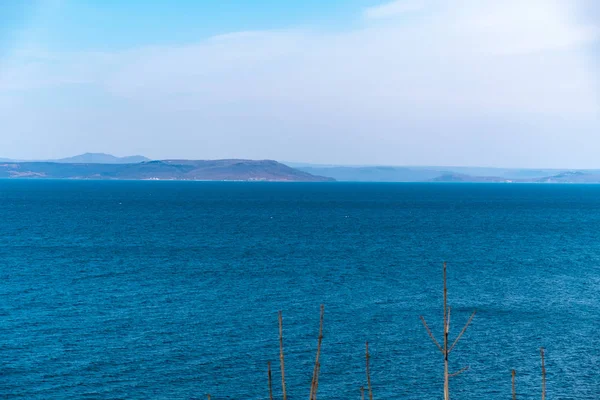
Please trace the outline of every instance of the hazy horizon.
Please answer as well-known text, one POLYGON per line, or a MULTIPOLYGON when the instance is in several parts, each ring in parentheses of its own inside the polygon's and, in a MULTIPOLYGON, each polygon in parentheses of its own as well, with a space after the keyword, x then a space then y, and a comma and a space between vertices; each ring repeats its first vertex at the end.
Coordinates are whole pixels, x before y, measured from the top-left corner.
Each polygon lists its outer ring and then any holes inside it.
POLYGON ((9 2, 0 6, 0 141, 0 157, 18 159, 57 159, 93 151, 121 155, 142 155, 154 159, 218 159, 231 158, 293 160, 297 163, 345 165, 454 166, 495 168, 600 169, 596 148, 600 148, 600 3, 590 0, 477 1, 405 0, 334 0, 324 3, 311 0, 299 4, 258 0, 253 2, 183 1, 173 4, 150 4, 139 0, 107 4, 98 0, 36 0, 28 2, 9 2))

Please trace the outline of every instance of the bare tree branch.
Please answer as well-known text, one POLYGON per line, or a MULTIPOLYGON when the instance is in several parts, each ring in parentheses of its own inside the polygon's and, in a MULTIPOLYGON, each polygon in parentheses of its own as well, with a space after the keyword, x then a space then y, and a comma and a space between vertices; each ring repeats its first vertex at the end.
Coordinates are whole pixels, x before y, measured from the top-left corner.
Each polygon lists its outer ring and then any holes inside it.
POLYGON ((368 388, 369 400, 373 400, 373 396, 372 391, 370 376, 369 362, 370 356, 368 346, 368 340, 366 343, 366 371, 368 388))
POLYGON ((269 396, 269 400, 273 400, 272 381, 272 374, 271 367, 271 363, 269 360, 268 365, 268 380, 269 396))
POLYGON ((454 373, 450 374, 449 373, 449 377, 455 377, 461 374, 469 369, 469 366, 467 366, 454 373))
POLYGON ((314 391, 313 396, 314 400, 318 399, 317 398, 317 394, 319 383, 319 377, 320 369, 321 363, 317 364, 317 373, 315 381, 314 391))
POLYGON ((445 261, 443 264, 443 308, 444 316, 443 314, 444 326, 444 332, 445 332, 447 317, 447 264, 445 261))
POLYGON ((468 321, 465 325, 460 333, 457 337, 452 345, 448 351, 448 353, 452 352, 453 349, 456 345, 462 336, 466 331, 468 327, 471 323, 477 311, 475 310, 470 317, 468 321))
POLYGON ((282 384, 283 400, 287 400, 286 386, 285 379, 285 373, 284 356, 283 343, 282 320, 282 313, 283 312, 279 311, 278 320, 279 318, 279 331, 280 353, 280 362, 281 370, 282 384))
POLYGON ((318 340, 318 344, 315 364, 313 372, 313 376, 312 380, 309 400, 316 400, 316 393, 318 385, 318 377, 320 366, 319 361, 323 336, 323 329, 324 309, 324 305, 321 305, 320 312, 320 324, 318 340))
POLYGON ((515 384, 516 372, 513 368, 512 373, 512 400, 516 400, 516 389, 515 384))
POLYGON ((540 348, 542 367, 542 400, 545 400, 546 396, 546 373, 545 364, 544 351, 544 347, 540 348))
POLYGON ((423 316, 420 316, 420 318, 428 334, 434 343, 443 354, 444 352, 444 351, 441 346, 435 338, 432 332, 428 326, 423 316))
POLYGON ((448 342, 449 336, 449 330, 448 319, 449 309, 447 305, 447 265, 444 261, 443 268, 443 308, 444 312, 443 319, 444 324, 443 343, 444 367, 444 400, 450 400, 449 387, 449 362, 448 358, 449 352, 448 342))

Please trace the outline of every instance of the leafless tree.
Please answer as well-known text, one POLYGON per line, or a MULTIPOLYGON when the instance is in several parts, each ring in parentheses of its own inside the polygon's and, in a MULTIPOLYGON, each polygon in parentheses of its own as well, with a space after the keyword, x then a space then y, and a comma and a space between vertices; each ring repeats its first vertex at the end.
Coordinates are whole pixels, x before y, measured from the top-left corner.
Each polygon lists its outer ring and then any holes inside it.
POLYGON ((444 359, 444 400, 450 400, 449 389, 449 378, 457 376, 466 371, 469 367, 467 366, 454 373, 449 373, 449 355, 452 351, 471 323, 476 313, 476 310, 472 313, 468 321, 451 345, 449 341, 450 319, 450 314, 451 310, 447 303, 447 269, 445 261, 443 267, 443 289, 444 335, 443 346, 439 344, 425 320, 423 316, 420 317, 423 324, 428 334, 434 343, 443 355, 444 359))

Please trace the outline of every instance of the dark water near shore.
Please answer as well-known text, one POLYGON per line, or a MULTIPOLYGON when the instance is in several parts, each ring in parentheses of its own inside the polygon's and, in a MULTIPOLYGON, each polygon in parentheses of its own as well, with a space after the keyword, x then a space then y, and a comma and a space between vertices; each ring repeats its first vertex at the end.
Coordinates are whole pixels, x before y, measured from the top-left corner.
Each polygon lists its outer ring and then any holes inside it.
POLYGON ((470 371, 450 381, 454 399, 510 399, 510 369, 516 368, 519 399, 540 398, 540 346, 547 347, 548 399, 598 399, 600 391, 600 186, 445 184, 313 184, 128 182, 0 181, 0 399, 179 399, 204 398, 207 392, 215 399, 267 399, 267 360, 274 363, 275 392, 279 396, 277 309, 283 310, 288 398, 307 399, 317 343, 319 303, 326 306, 319 399, 358 399, 360 386, 365 385, 364 340, 370 340, 373 389, 377 399, 433 399, 442 397, 442 359, 419 322, 422 313, 441 337, 441 261, 448 261, 453 330, 456 335, 473 308, 479 311, 470 329, 450 357, 453 371, 469 364, 470 371))

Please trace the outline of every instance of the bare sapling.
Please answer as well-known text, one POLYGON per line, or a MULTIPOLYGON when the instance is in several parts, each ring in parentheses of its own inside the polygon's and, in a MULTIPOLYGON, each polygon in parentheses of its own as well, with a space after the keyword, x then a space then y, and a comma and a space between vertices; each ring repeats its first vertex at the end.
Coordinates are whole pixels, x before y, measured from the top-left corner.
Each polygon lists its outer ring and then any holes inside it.
POLYGON ((426 322, 422 315, 420 318, 428 334, 433 342, 443 355, 444 359, 444 400, 450 400, 449 389, 449 378, 457 376, 466 371, 469 367, 467 366, 454 373, 449 373, 449 355, 457 344, 471 323, 477 311, 473 312, 459 334, 451 345, 449 340, 450 322, 450 316, 451 310, 447 303, 447 271, 446 264, 444 261, 443 266, 443 315, 444 335, 443 346, 438 342, 426 322))

